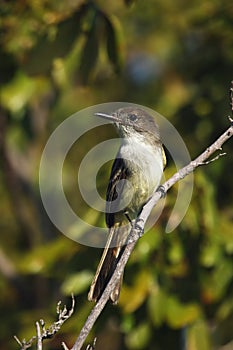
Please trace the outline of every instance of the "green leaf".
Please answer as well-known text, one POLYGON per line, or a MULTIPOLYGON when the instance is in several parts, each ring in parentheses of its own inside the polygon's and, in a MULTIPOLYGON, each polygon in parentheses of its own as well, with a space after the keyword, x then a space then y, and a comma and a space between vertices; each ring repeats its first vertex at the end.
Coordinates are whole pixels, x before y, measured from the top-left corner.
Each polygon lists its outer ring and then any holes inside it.
POLYGON ((165 319, 166 311, 166 307, 167 296, 165 292, 161 289, 159 288, 160 289, 155 289, 150 295, 148 301, 148 312, 153 323, 155 327, 161 326, 165 319))
POLYGON ((74 250, 77 251, 77 246, 72 241, 65 238, 66 237, 62 237, 49 243, 38 246, 33 250, 23 257, 20 258, 20 262, 18 264, 18 268, 20 272, 24 274, 29 274, 27 273, 33 274, 44 273, 45 275, 49 274, 49 270, 55 266, 59 260, 60 263, 63 259, 67 259, 68 254, 72 254, 74 250))
POLYGON ((49 72, 51 68, 52 63, 55 58, 60 57, 66 56, 69 52, 74 42, 81 33, 82 31, 82 22, 83 18, 86 14, 88 8, 86 4, 83 4, 72 16, 62 21, 55 26, 50 26, 45 34, 39 38, 37 43, 28 54, 24 57, 23 66, 24 69, 28 74, 33 75, 44 73, 45 74, 49 72))
POLYGON ((227 254, 233 254, 233 224, 231 214, 231 210, 230 208, 230 213, 227 215, 220 215, 219 232, 221 232, 221 233, 220 237, 222 242, 224 245, 225 250, 227 254))
POLYGON ((61 289, 64 294, 66 295, 70 295, 72 293, 76 294, 80 294, 86 290, 90 285, 93 276, 92 272, 88 270, 85 270, 71 275, 63 282, 61 289))
POLYGON ((184 250, 182 245, 177 236, 170 236, 171 238, 171 243, 168 252, 168 256, 169 260, 172 264, 176 264, 181 262, 184 257, 184 250))
POLYGON ((136 350, 143 349, 147 348, 150 338, 151 334, 151 331, 149 326, 148 323, 142 323, 137 327, 132 330, 126 337, 126 343, 128 348, 136 350))
POLYGON ((98 26, 98 17, 95 13, 93 21, 83 48, 81 55, 79 69, 79 74, 81 78, 82 83, 85 85, 88 81, 96 65, 97 60, 99 51, 99 47, 98 26))
POLYGON ((212 267, 218 263, 221 259, 222 256, 221 249, 220 245, 215 244, 211 242, 204 245, 203 245, 200 257, 200 263, 207 268, 212 267))
POLYGON ((232 282, 232 261, 230 260, 222 260, 213 271, 207 273, 203 275, 202 284, 202 296, 203 300, 207 303, 210 303, 215 302, 223 297, 228 288, 232 282))
POLYGON ((166 306, 166 315, 167 323, 173 328, 180 328, 195 321, 200 315, 201 311, 199 305, 194 303, 184 304, 182 304, 176 297, 172 296, 167 299, 166 306))
POLYGON ((153 277, 149 271, 144 270, 139 272, 135 275, 135 279, 133 285, 129 286, 126 286, 126 284, 124 284, 121 292, 121 296, 119 301, 119 305, 123 308, 126 313, 134 312, 135 310, 139 308, 145 300, 148 294, 151 287, 153 277))
POLYGON ((106 27, 106 46, 108 57, 111 63, 113 64, 115 72, 118 73, 120 72, 122 65, 122 39, 120 23, 118 21, 116 17, 112 16, 110 17, 104 16, 106 27))
POLYGON ((9 83, 4 85, 0 90, 0 98, 2 105, 12 113, 12 117, 16 119, 22 119, 24 115, 22 112, 33 98, 40 97, 42 93, 45 94, 51 88, 48 82, 45 78, 39 77, 29 77, 25 74, 22 71, 18 70, 13 79, 9 83))
POLYGON ((230 317, 231 314, 233 314, 233 296, 232 296, 227 299, 226 297, 225 299, 219 307, 216 314, 217 319, 222 321, 228 317, 230 317))
POLYGON ((188 327, 187 336, 187 349, 194 350, 209 350, 213 349, 210 342, 208 326, 204 320, 199 320, 192 325, 193 326, 188 327))

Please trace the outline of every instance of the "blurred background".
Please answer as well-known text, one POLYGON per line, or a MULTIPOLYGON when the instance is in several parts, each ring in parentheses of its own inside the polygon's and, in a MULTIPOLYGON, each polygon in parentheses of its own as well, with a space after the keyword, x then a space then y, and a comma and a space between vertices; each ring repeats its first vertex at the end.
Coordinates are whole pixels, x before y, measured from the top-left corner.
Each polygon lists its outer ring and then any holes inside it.
MULTIPOLYGON (((233 78, 233 4, 227 0, 174 1, 170 0, 81 1, 28 0, 2 1, 0 10, 0 161, 0 213, 0 303, 2 319, 0 329, 0 348, 12 350, 19 348, 12 335, 28 339, 35 334, 35 322, 43 317, 47 325, 56 320, 56 304, 59 299, 70 307, 72 291, 76 299, 76 313, 64 325, 56 337, 44 344, 45 349, 61 349, 61 340, 71 347, 93 305, 87 301, 88 289, 102 250, 86 247, 68 239, 55 228, 47 216, 40 199, 38 173, 41 154, 48 138, 58 125, 73 113, 94 104, 117 101, 132 102, 150 107, 166 117, 176 128, 183 138, 193 159, 215 140, 229 125, 227 117, 230 113, 229 94, 230 83, 233 78)), ((177 229, 168 235, 163 233, 176 197, 176 186, 168 193, 165 208, 158 223, 138 243, 127 266, 119 306, 107 305, 90 334, 89 341, 98 336, 96 350, 136 350, 140 349, 159 350, 228 350, 233 349, 233 197, 232 164, 233 144, 231 139, 223 146, 227 156, 196 170, 193 196, 187 214, 177 229)), ((88 207, 83 201, 77 187, 77 171, 79 163, 90 147, 116 134, 112 126, 108 125, 91 131, 71 149, 64 165, 65 191, 73 209, 87 220, 104 227, 104 215, 88 207)), ((100 169, 97 179, 99 192, 104 196, 110 168, 109 163, 100 169)), ((176 170, 168 156, 167 178, 176 170)))

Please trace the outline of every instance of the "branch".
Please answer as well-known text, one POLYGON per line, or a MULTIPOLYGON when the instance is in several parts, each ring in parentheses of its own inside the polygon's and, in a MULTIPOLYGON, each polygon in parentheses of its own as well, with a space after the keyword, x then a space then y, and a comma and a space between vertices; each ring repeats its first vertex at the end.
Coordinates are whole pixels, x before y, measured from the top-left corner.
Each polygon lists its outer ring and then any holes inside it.
MULTIPOLYGON (((217 151, 222 150, 222 146, 227 140, 233 136, 233 120, 229 117, 231 125, 219 138, 200 155, 194 160, 174 174, 174 175, 161 186, 158 189, 143 208, 143 209, 132 228, 128 238, 128 243, 125 248, 113 274, 101 297, 93 308, 71 350, 80 350, 85 340, 97 319, 107 302, 112 291, 119 281, 128 260, 138 240, 143 234, 145 223, 152 209, 174 184, 188 175, 195 170, 199 166, 208 164, 208 163, 217 159, 226 153, 219 153, 216 157, 208 161, 206 160, 217 151)), ((233 92, 231 96, 232 99, 233 92)))
POLYGON ((69 318, 70 318, 73 313, 75 304, 74 296, 72 294, 72 304, 70 310, 68 310, 65 304, 63 309, 61 309, 61 301, 58 302, 56 311, 58 315, 58 320, 46 329, 44 320, 42 319, 38 322, 37 320, 36 325, 36 330, 37 336, 33 336, 28 342, 24 338, 21 342, 16 335, 14 337, 15 339, 20 346, 21 350, 25 350, 31 347, 33 343, 37 340, 37 350, 42 350, 42 344, 43 340, 50 338, 51 338, 58 332, 65 321, 69 318))
POLYGON ((229 92, 230 103, 232 115, 233 115, 233 79, 231 82, 231 86, 229 92))

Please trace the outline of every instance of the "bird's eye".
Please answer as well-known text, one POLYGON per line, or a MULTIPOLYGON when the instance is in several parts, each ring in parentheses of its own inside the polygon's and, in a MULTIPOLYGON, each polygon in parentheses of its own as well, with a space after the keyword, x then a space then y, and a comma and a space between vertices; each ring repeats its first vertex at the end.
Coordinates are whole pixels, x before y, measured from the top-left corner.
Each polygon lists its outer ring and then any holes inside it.
POLYGON ((132 121, 136 121, 137 119, 137 115, 135 114, 129 114, 129 119, 132 121))

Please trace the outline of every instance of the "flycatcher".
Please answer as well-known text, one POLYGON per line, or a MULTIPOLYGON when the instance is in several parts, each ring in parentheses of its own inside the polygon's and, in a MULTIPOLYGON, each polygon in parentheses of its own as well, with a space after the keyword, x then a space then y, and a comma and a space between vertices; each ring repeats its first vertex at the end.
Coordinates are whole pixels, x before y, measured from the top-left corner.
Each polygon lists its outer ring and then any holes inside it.
MULTIPOLYGON (((166 159, 160 138, 159 129, 152 116, 142 109, 133 107, 126 107, 118 110, 111 115, 100 113, 96 113, 97 116, 101 117, 113 122, 121 138, 121 144, 112 168, 107 190, 106 201, 106 223, 109 229, 109 236, 88 295, 88 299, 96 301, 101 297, 102 293, 113 273, 124 249, 131 229, 133 220, 137 218, 144 205, 159 185, 166 162, 166 159)), ((123 275, 118 284, 109 297, 114 304, 118 302, 123 275)))

